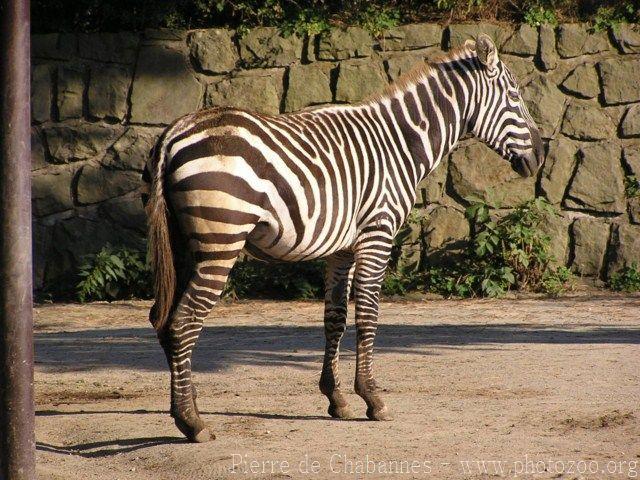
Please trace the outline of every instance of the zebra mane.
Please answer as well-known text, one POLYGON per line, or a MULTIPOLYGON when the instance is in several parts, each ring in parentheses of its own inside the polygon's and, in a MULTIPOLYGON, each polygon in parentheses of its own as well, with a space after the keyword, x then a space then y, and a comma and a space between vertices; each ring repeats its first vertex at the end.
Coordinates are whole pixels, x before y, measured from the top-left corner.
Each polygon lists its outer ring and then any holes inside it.
POLYGON ((381 92, 373 95, 367 99, 364 103, 374 102, 393 95, 399 92, 404 92, 409 87, 416 84, 420 80, 429 78, 434 71, 433 67, 437 64, 444 63, 466 57, 475 52, 475 41, 471 40, 467 40, 463 45, 454 48, 447 52, 441 53, 431 58, 419 62, 411 69, 406 73, 402 74, 399 78, 389 85, 381 92))

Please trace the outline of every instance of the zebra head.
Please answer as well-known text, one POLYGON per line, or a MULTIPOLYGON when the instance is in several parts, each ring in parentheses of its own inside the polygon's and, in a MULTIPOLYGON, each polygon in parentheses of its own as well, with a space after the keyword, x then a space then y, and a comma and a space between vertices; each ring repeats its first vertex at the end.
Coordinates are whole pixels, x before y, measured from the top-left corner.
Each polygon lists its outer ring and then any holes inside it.
POLYGON ((510 161, 512 168, 524 178, 535 174, 544 161, 544 148, 538 128, 531 116, 521 96, 518 84, 514 76, 499 58, 496 46, 488 35, 480 34, 475 43, 471 42, 466 45, 476 51, 478 63, 477 76, 478 86, 477 90, 475 118, 471 125, 473 134, 487 144, 505 159, 510 161))

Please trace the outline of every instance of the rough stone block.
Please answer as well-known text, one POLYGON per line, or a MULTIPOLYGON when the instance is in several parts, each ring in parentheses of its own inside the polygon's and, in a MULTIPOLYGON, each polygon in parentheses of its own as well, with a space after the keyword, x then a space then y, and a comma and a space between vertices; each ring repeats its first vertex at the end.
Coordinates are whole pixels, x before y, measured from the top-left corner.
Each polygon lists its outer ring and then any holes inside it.
POLYGON ((139 44, 140 38, 138 34, 126 32, 120 32, 118 33, 92 33, 79 35, 79 55, 83 58, 104 62, 131 64, 135 63, 137 49, 139 44))
POLYGON ((48 164, 46 160, 46 154, 41 132, 38 127, 32 127, 31 132, 31 170, 33 171, 38 170, 47 166, 48 164))
POLYGON ((556 42, 555 31, 552 25, 542 25, 539 28, 540 41, 539 39, 539 52, 538 54, 540 65, 545 71, 553 70, 557 67, 558 61, 558 55, 556 49, 556 42))
POLYGON ((599 62, 598 66, 601 78, 604 100, 606 104, 615 104, 635 102, 640 101, 640 89, 637 82, 630 79, 640 79, 640 59, 625 60, 613 58, 599 62))
POLYGON ((541 75, 536 78, 524 88, 523 97, 532 116, 540 129, 542 136, 548 138, 552 136, 561 119, 564 108, 565 101, 565 97, 551 80, 547 76, 541 75))
POLYGON ((595 98, 600 92, 600 87, 597 73, 593 64, 580 64, 566 77, 561 86, 570 93, 583 98, 595 98))
POLYGON ((32 175, 32 209, 35 216, 40 217, 71 209, 73 206, 71 187, 75 171, 70 167, 64 166, 62 167, 53 167, 44 171, 40 171, 32 175))
POLYGON ((266 69, 249 72, 244 72, 235 77, 227 78, 207 86, 205 100, 206 106, 229 106, 271 114, 279 114, 283 90, 283 69, 266 69))
POLYGON ((454 48, 463 45, 466 40, 470 39, 475 40, 479 34, 483 33, 489 35, 493 40, 499 50, 504 43, 513 33, 513 28, 509 26, 486 23, 475 23, 473 24, 453 24, 449 26, 449 48, 454 48))
POLYGON ((166 28, 149 29, 144 29, 144 39, 154 41, 184 41, 187 37, 188 31, 182 29, 166 28))
POLYGON ((503 54, 499 56, 503 63, 507 65, 509 69, 519 81, 526 79, 533 73, 535 72, 535 65, 532 58, 525 58, 513 55, 503 54))
POLYGON ((150 45, 141 48, 131 94, 131 121, 136 123, 159 124, 167 124, 181 116, 194 111, 200 106, 202 94, 202 88, 199 82, 195 78, 185 54, 181 51, 170 48, 164 45, 150 45))
POLYGON ((572 264, 572 270, 579 275, 595 276, 599 276, 602 269, 610 233, 610 225, 606 223, 601 219, 589 218, 579 218, 573 223, 572 228, 574 247, 574 258, 572 264))
POLYGON ((331 71, 335 65, 328 63, 314 63, 307 65, 294 65, 289 69, 288 86, 285 102, 285 111, 289 112, 298 110, 313 105, 328 103, 332 101, 332 95, 330 83, 331 71))
POLYGON ((424 63, 426 55, 407 52, 408 53, 398 53, 388 57, 385 61, 387 74, 392 81, 394 81, 414 68, 421 63, 424 63))
POLYGON ((383 50, 408 50, 428 47, 433 46, 440 46, 442 38, 442 28, 437 24, 425 23, 413 24, 399 26, 391 29, 385 32, 381 45, 383 50))
POLYGON ((535 193, 535 178, 522 178, 511 168, 510 164, 483 144, 475 142, 455 150, 451 156, 449 169, 453 188, 458 195, 467 200, 474 198, 479 198, 493 206, 504 207, 512 207, 534 197, 535 193))
POLYGON ((108 150, 107 154, 101 161, 102 164, 111 169, 133 170, 142 171, 149 157, 152 148, 163 129, 162 128, 133 126, 127 129, 124 133, 108 150))
POLYGON ((356 60, 348 62, 341 62, 339 69, 339 74, 336 86, 336 101, 352 103, 360 101, 374 94, 382 91, 388 83, 381 65, 376 62, 356 60))
POLYGON ((569 58, 589 54, 593 54, 609 50, 610 46, 605 32, 591 32, 591 27, 587 24, 563 24, 558 27, 557 40, 557 48, 559 55, 563 58, 569 58))
POLYGON ((576 160, 577 146, 569 140, 563 137, 560 137, 551 141, 549 145, 549 150, 542 171, 540 181, 541 190, 549 202, 553 204, 559 204, 562 202, 566 188, 575 168, 576 160))
POLYGON ((640 179, 640 145, 637 144, 633 145, 629 145, 624 148, 623 157, 627 170, 633 175, 640 179))
POLYGON ((44 286, 45 270, 47 261, 49 260, 48 256, 49 248, 51 241, 51 227, 41 224, 36 220, 32 222, 33 274, 33 286, 34 290, 41 290, 44 286))
POLYGON ((358 57, 366 57, 371 55, 373 51, 372 47, 374 42, 368 31, 358 27, 349 27, 345 29, 333 28, 328 32, 320 35, 318 41, 317 58, 320 60, 341 60, 358 57))
POLYGON ((640 268, 640 226, 620 224, 614 227, 612 232, 610 250, 611 254, 607 266, 607 278, 613 273, 617 272, 625 266, 630 266, 634 261, 640 268))
POLYGON ((57 60, 69 60, 77 54, 78 44, 78 40, 76 34, 58 33, 51 33, 49 34, 36 34, 31 36, 31 56, 34 58, 41 58, 57 60))
POLYGON ((140 192, 135 191, 130 194, 108 200, 102 203, 100 207, 100 211, 106 213, 104 214, 116 223, 126 228, 139 231, 141 233, 146 235, 147 231, 147 217, 144 204, 140 192))
POLYGON ((640 224, 640 197, 636 197, 628 198, 628 210, 631 223, 636 224, 640 224))
POLYGON ((462 211, 448 206, 437 206, 430 213, 425 223, 424 234, 424 241, 427 248, 427 255, 433 253, 433 250, 446 248, 447 250, 456 249, 460 249, 469 235, 470 231, 469 223, 462 211))
POLYGON ((626 209, 622 166, 619 162, 620 156, 620 147, 613 143, 597 143, 586 145, 581 148, 582 157, 579 161, 576 173, 571 183, 565 203, 566 207, 581 210, 616 213, 623 213, 626 209))
POLYGON ((640 105, 632 105, 626 112, 623 118, 620 129, 621 129, 621 135, 624 137, 635 137, 640 136, 640 105))
POLYGON ((38 65, 34 65, 32 69, 31 80, 31 107, 32 121, 39 122, 45 122, 51 119, 51 110, 53 93, 52 74, 52 66, 47 64, 42 64, 38 65))
POLYGON ((146 216, 140 193, 134 192, 130 194, 108 200, 100 204, 100 212, 117 224, 123 227, 137 231, 142 234, 146 234, 146 216))
POLYGON ((302 39, 295 35, 291 35, 287 37, 281 36, 276 27, 259 27, 251 30, 239 40, 240 48, 240 56, 242 60, 247 66, 254 67, 276 67, 287 66, 293 63, 301 60, 303 43, 302 39))
POLYGON ((445 192, 449 161, 448 156, 441 161, 441 162, 429 175, 422 180, 418 186, 418 197, 417 201, 422 203, 425 206, 434 203, 440 202, 445 192))
POLYGON ((86 73, 86 69, 83 65, 69 64, 59 66, 58 70, 57 89, 57 102, 58 112, 60 120, 83 117, 83 106, 84 84, 86 73))
POLYGON ((637 24, 620 23, 616 28, 612 29, 612 33, 615 40, 616 44, 620 51, 626 54, 635 53, 640 53, 640 26, 637 24))
POLYGON ((77 200, 80 204, 91 204, 96 203, 125 194, 138 188, 143 184, 139 173, 134 171, 114 170, 107 169, 97 164, 88 164, 82 168, 77 184, 76 196, 77 200))
POLYGON ((45 274, 45 284, 54 285, 58 288, 70 287, 70 278, 75 282, 74 274, 87 254, 96 253, 108 243, 112 245, 125 245, 135 249, 142 249, 144 245, 142 235, 129 229, 121 228, 115 228, 112 223, 103 218, 74 217, 57 222, 52 229, 51 246, 48 257, 56 260, 48 262, 45 274))
POLYGON ((201 70, 210 73, 224 73, 229 72, 235 69, 239 60, 238 51, 234 42, 235 31, 226 29, 209 29, 192 32, 189 36, 190 53, 196 65, 201 70))
POLYGON ((61 163, 65 163, 88 159, 103 154, 107 149, 124 131, 124 127, 117 125, 108 125, 75 123, 69 124, 54 125, 43 130, 44 131, 52 160, 61 163))
POLYGON ((123 120, 127 113, 127 98, 132 78, 132 71, 127 67, 112 65, 102 65, 92 69, 87 93, 89 114, 93 117, 123 120))
POLYGON ((532 56, 536 54, 538 46, 538 33, 537 29, 523 23, 507 40, 502 47, 503 52, 521 56, 532 56))
POLYGON ((611 118, 602 109, 598 104, 571 103, 567 108, 562 125, 562 133, 572 138, 582 140, 598 140, 614 138, 616 134, 616 128, 611 118))
POLYGON ((555 266, 565 266, 568 260, 569 252, 569 233, 570 219, 562 214, 546 214, 540 225, 540 231, 550 237, 550 245, 549 252, 553 258, 551 264, 555 266))

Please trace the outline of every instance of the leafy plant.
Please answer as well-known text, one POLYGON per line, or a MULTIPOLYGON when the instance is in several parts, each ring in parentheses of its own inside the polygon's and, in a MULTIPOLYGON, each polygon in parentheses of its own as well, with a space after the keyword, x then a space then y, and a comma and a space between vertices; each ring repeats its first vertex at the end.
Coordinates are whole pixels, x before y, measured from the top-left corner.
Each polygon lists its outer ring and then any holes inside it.
POLYGON ((640 180, 634 175, 626 175, 624 181, 625 190, 625 194, 627 198, 632 198, 640 196, 640 180))
POLYGON ((152 295, 151 280, 151 271, 142 254, 126 247, 114 248, 110 244, 101 249, 98 253, 86 256, 80 268, 79 275, 81 279, 76 288, 78 299, 82 302, 93 300, 111 300, 136 297, 141 298, 147 298, 152 295))
POLYGON ((640 291, 640 271, 636 262, 632 262, 630 266, 625 265, 621 270, 612 274, 609 283, 610 288, 617 291, 632 292, 640 291))
POLYGON ((542 281, 542 290, 550 296, 556 296, 565 291, 573 284, 573 276, 570 270, 563 266, 561 266, 554 270, 547 271, 543 274, 542 281))
POLYGON ((610 7, 602 6, 598 8, 593 20, 593 30, 596 32, 604 31, 610 28, 616 31, 622 23, 637 22, 638 14, 638 7, 632 2, 621 2, 618 4, 610 7))
POLYGON ((463 0, 465 1, 457 0, 437 0, 436 5, 439 10, 445 10, 449 11, 453 10, 457 8, 462 8, 466 2, 466 10, 468 14, 473 7, 482 7, 484 3, 484 0, 463 0))
POLYGON ((224 295, 233 298, 263 298, 300 299, 321 298, 324 291, 324 261, 312 261, 297 263, 266 263, 250 259, 246 259, 237 262, 232 271, 229 279, 225 287, 224 295))
POLYGON ((525 11, 523 19, 525 23, 533 27, 536 27, 547 24, 552 25, 557 25, 558 21, 554 10, 545 7, 541 5, 535 5, 530 7, 525 11))
POLYGON ((392 266, 386 282, 386 292, 391 290, 397 293, 405 293, 408 289, 416 288, 448 296, 472 297, 477 296, 498 297, 513 289, 534 291, 557 295, 569 286, 571 279, 570 271, 563 267, 554 268, 552 264, 553 258, 550 252, 550 237, 541 231, 540 227, 546 216, 556 214, 554 208, 543 198, 537 198, 522 204, 500 219, 492 218, 489 206, 481 201, 476 201, 469 206, 465 213, 472 226, 472 233, 467 251, 463 258, 448 266, 432 267, 418 273, 406 271, 392 266))
POLYGON ((284 22, 281 28, 283 35, 288 36, 292 34, 295 34, 300 37, 320 34, 329 30, 331 26, 326 11, 307 8, 299 11, 295 17, 284 22))
POLYGON ((400 14, 398 10, 385 6, 370 5, 359 14, 358 18, 358 22, 361 26, 372 34, 376 38, 380 38, 383 36, 384 32, 397 26, 400 18, 400 14))

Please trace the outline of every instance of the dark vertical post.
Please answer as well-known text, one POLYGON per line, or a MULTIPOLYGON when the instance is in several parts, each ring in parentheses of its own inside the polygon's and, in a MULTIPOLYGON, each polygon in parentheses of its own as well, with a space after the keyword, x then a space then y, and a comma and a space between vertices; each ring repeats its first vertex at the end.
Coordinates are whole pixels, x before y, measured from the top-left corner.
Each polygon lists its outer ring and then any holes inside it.
POLYGON ((30 178, 30 25, 29 0, 0 0, 0 379, 0 477, 4 480, 35 480, 35 448, 34 425, 32 300, 32 260, 30 178))

